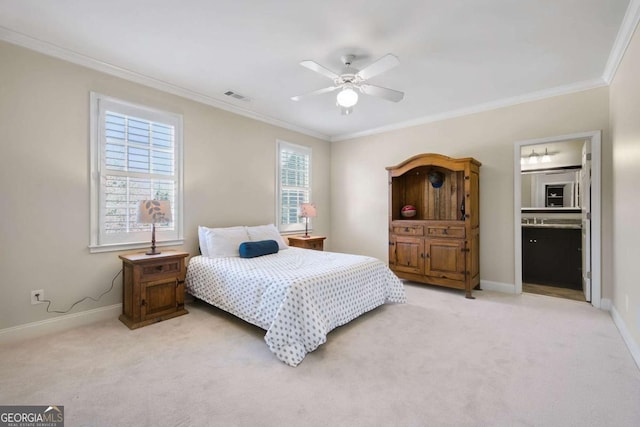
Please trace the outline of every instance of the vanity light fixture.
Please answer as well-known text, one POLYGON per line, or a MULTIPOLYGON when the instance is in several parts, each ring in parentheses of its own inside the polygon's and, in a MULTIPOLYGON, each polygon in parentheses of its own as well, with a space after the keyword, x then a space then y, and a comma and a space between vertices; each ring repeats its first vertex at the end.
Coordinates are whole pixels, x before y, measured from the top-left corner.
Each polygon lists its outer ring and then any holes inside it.
POLYGON ((528 163, 531 164, 537 164, 538 162, 539 155, 537 153, 536 154, 534 149, 532 149, 532 151, 528 158, 528 163))
POLYGON ((547 163, 551 162, 551 158, 548 152, 547 148, 545 148, 545 153, 542 157, 541 162, 543 163, 547 163))

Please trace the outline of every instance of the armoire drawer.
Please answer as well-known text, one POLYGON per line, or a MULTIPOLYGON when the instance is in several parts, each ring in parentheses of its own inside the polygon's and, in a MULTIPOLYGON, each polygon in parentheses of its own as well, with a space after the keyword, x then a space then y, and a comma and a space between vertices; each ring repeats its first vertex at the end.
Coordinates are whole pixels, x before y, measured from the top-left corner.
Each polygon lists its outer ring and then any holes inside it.
POLYGON ((447 238, 445 237, 456 238, 465 238, 465 228, 462 226, 435 225, 428 225, 427 228, 427 236, 432 237, 440 237, 447 238))
POLYGON ((398 235, 420 236, 424 236, 424 230, 423 226, 419 225, 410 225, 404 226, 394 225, 392 228, 392 233, 398 235))

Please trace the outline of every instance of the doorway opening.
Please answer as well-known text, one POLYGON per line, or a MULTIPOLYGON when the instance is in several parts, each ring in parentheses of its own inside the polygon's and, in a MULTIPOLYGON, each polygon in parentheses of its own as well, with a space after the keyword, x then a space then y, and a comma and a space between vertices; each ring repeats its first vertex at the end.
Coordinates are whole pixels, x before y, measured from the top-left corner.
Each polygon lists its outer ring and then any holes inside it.
POLYGON ((601 307, 601 242, 600 238, 601 220, 601 131, 588 132, 514 142, 514 213, 515 293, 527 292, 549 294, 556 296, 587 301, 597 308, 601 307), (572 254, 570 260, 553 253, 560 250, 562 254, 572 254), (566 152, 574 151, 573 159, 566 158, 566 152), (578 144, 578 161, 574 156, 578 144), (523 254, 527 260, 535 260, 530 262, 523 262, 523 254))
POLYGON ((523 283, 523 293, 530 293, 549 296, 583 302, 585 302, 586 298, 582 290, 579 290, 567 287, 557 286, 551 286, 542 284, 528 283, 523 283))

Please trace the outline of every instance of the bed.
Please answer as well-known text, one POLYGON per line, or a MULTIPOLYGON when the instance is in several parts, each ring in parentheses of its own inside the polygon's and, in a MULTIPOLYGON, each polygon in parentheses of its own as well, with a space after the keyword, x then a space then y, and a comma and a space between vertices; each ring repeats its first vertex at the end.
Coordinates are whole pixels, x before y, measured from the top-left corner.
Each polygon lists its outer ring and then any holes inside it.
POLYGON ((187 269, 186 284, 187 292, 196 298, 219 308, 265 330, 265 342, 278 359, 291 366, 297 366, 307 354, 326 342, 327 334, 332 330, 385 303, 405 303, 406 299, 402 283, 381 261, 370 257, 286 247, 276 253, 250 258, 242 258, 238 256, 196 256, 191 258, 187 269))

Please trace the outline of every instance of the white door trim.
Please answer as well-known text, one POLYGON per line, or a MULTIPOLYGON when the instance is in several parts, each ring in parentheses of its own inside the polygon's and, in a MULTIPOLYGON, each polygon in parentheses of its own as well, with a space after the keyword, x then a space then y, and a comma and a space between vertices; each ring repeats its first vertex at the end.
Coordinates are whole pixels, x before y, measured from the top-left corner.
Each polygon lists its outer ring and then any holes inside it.
POLYGON ((515 293, 522 294, 522 247, 521 224, 522 219, 521 212, 521 171, 520 162, 522 146, 552 143, 580 139, 591 139, 592 156, 591 209, 591 251, 592 263, 591 304, 597 308, 601 308, 602 295, 601 290, 601 130, 572 134, 514 142, 514 242, 515 264, 515 293))

